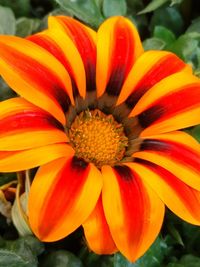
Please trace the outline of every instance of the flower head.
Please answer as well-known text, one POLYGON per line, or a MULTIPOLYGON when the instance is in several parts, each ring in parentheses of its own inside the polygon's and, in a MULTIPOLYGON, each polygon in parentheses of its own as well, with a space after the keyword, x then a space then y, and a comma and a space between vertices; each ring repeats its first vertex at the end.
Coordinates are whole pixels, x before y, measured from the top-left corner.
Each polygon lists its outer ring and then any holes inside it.
POLYGON ((21 96, 0 103, 0 172, 7 172, 25 170, 40 166, 31 186, 28 213, 30 225, 36 236, 43 241, 55 241, 67 236, 83 224, 87 245, 95 252, 101 254, 111 254, 118 250, 132 261, 143 255, 158 235, 163 221, 164 211, 164 204, 181 218, 191 223, 200 225, 199 207, 200 203, 200 146, 190 135, 177 130, 200 123, 200 80, 192 74, 191 68, 172 53, 164 51, 152 51, 144 52, 137 30, 128 19, 121 17, 112 17, 105 21, 96 32, 70 17, 58 16, 49 18, 48 29, 25 39, 9 36, 0 36, 0 73, 11 88, 21 96))

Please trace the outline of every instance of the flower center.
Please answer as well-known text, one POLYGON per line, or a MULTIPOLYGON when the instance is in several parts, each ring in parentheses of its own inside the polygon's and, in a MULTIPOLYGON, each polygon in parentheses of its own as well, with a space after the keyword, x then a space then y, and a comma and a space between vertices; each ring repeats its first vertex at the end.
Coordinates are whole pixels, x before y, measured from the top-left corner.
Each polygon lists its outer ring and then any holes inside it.
POLYGON ((71 126, 69 130, 69 135, 70 141, 76 152, 76 156, 82 158, 88 162, 92 162, 99 168, 104 165, 112 165, 122 159, 128 145, 128 139, 125 135, 123 125, 116 122, 112 115, 106 115, 102 112, 97 109, 92 111, 84 111, 77 115, 71 126))

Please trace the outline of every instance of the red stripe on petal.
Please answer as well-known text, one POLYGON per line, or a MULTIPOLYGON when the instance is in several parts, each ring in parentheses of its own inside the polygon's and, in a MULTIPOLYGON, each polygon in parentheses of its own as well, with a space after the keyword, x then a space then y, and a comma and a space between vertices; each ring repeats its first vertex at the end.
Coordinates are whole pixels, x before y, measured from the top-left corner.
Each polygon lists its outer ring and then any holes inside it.
MULTIPOLYGON (((74 42, 80 54, 83 61, 85 67, 86 77, 86 85, 87 91, 94 91, 96 88, 96 80, 95 82, 96 76, 96 45, 88 32, 93 30, 89 29, 79 22, 69 17, 58 16, 54 18, 63 26, 63 27, 66 32, 74 42)), ((50 22, 50 27, 52 26, 50 22)), ((93 34, 95 33, 94 31, 93 34)))
POLYGON ((119 251, 131 261, 135 261, 139 257, 145 252, 155 239, 158 234, 162 223, 164 212, 164 207, 161 201, 157 197, 143 182, 135 171, 125 165, 120 165, 113 168, 107 166, 103 166, 102 171, 104 182, 102 193, 103 205, 106 218, 114 241, 119 251))
POLYGON ((198 154, 192 149, 184 145, 180 144, 170 141, 164 141, 152 139, 145 139, 142 144, 140 148, 141 151, 155 151, 156 153, 160 153, 166 155, 166 157, 172 158, 176 161, 181 162, 184 166, 185 164, 195 169, 199 172, 200 172, 200 155, 198 154))
POLYGON ((181 90, 169 94, 155 102, 150 107, 140 114, 138 116, 141 126, 145 128, 151 125, 156 122, 159 122, 165 120, 182 112, 190 109, 195 106, 199 106, 200 92, 200 86, 195 84, 193 85, 187 86, 181 90))
MULTIPOLYGON (((196 223, 200 224, 200 216, 199 209, 200 199, 196 196, 199 195, 199 191, 196 190, 187 185, 176 177, 175 175, 163 168, 155 164, 142 159, 138 159, 135 161, 145 166, 153 172, 159 175, 160 179, 164 180, 168 186, 170 186, 181 201, 190 215, 191 216, 196 220, 196 223)), ((189 222, 194 223, 194 221, 190 221, 191 220, 187 216, 180 213, 173 204, 173 202, 171 203, 166 203, 164 198, 165 198, 163 193, 163 196, 161 191, 157 193, 162 195, 160 196, 167 206, 179 216, 186 220, 188 220, 189 222)), ((156 191, 156 188, 153 189, 156 191)))
POLYGON ((45 239, 54 228, 58 226, 56 221, 58 217, 63 215, 62 212, 66 213, 72 206, 74 201, 78 196, 83 186, 90 169, 89 165, 84 160, 80 160, 73 156, 72 160, 68 161, 64 167, 60 170, 55 178, 55 181, 50 190, 47 197, 46 202, 49 204, 44 207, 42 220, 39 226, 38 232, 42 233, 41 239, 45 239), (73 177, 73 179, 66 179, 69 177, 73 177))
POLYGON ((179 59, 179 58, 172 54, 169 54, 159 60, 144 76, 138 83, 134 89, 133 93, 131 93, 125 102, 130 109, 134 107, 141 97, 154 85, 166 77, 170 75, 180 71, 186 67, 185 63, 179 59))
POLYGON ((129 233, 130 237, 133 243, 134 242, 137 244, 140 238, 140 235, 142 231, 142 225, 141 221, 143 217, 144 213, 143 198, 141 192, 141 184, 136 174, 133 173, 129 167, 125 166, 115 166, 114 169, 118 182, 121 194, 122 202, 124 205, 125 217, 126 219, 125 224, 129 233), (133 226, 134 223, 134 228, 133 226))
POLYGON ((114 33, 113 33, 115 37, 112 51, 112 55, 111 62, 112 62, 111 69, 111 75, 107 85, 106 92, 110 95, 118 95, 121 89, 123 83, 132 66, 134 59, 134 42, 131 42, 132 37, 132 33, 130 29, 120 20, 119 19, 116 23, 114 30, 114 33))
POLYGON ((75 157, 68 159, 64 158, 50 163, 40 168, 32 184, 29 199, 29 216, 30 224, 35 234, 42 240, 50 242, 51 241, 55 241, 66 236, 78 228, 88 217, 94 209, 100 195, 102 184, 101 173, 94 165, 87 163, 82 159, 75 157))
POLYGON ((43 92, 58 103, 62 108, 65 113, 68 109, 71 103, 70 99, 58 78, 47 68, 32 58, 25 55, 18 51, 16 51, 11 47, 1 44, 2 53, 4 60, 22 76, 25 81, 26 79, 28 83, 32 82, 31 83, 42 92, 43 92))
POLYGON ((26 129, 30 128, 31 130, 35 130, 40 129, 45 130, 49 129, 56 128, 63 130, 63 128, 62 124, 58 122, 55 118, 43 112, 24 111, 24 112, 14 114, 6 117, 0 120, 0 134, 9 133, 7 132, 13 131, 26 129))
POLYGON ((67 70, 69 74, 71 79, 73 92, 73 96, 75 97, 79 94, 74 77, 74 74, 70 64, 61 48, 59 47, 53 39, 47 37, 49 36, 42 34, 34 34, 36 35, 29 36, 27 39, 31 41, 44 48, 57 58, 65 67, 67 70))

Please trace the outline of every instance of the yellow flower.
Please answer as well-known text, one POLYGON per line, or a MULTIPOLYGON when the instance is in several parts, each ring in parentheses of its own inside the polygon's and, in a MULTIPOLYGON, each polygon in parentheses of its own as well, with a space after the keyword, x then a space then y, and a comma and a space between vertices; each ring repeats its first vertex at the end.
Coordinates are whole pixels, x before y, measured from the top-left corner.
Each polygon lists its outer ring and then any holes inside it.
POLYGON ((29 196, 28 215, 31 228, 38 238, 48 242, 58 240, 68 235, 82 225, 88 245, 94 252, 101 254, 112 254, 118 250, 132 262, 143 255, 158 235, 163 221, 164 211, 164 204, 182 219, 194 224, 200 225, 200 146, 191 136, 177 130, 200 123, 200 80, 192 75, 191 68, 170 52, 162 51, 152 51, 144 52, 137 30, 128 19, 121 17, 112 17, 105 21, 96 32, 70 17, 58 16, 49 18, 49 28, 26 39, 10 36, 0 36, 0 73, 11 88, 21 96, 0 103, 0 172, 10 172, 24 170, 40 166, 32 183, 29 196))

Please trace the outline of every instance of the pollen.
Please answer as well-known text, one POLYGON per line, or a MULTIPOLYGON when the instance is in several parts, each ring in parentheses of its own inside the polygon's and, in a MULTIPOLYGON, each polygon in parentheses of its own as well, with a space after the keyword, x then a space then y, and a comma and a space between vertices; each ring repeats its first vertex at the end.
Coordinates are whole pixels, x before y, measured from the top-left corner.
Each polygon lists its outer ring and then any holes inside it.
POLYGON ((71 144, 75 150, 76 156, 84 159, 85 161, 94 163, 98 168, 102 167, 104 165, 113 165, 118 162, 123 158, 125 152, 128 145, 128 139, 125 135, 123 125, 116 122, 112 115, 107 115, 97 109, 92 111, 87 110, 82 112, 76 116, 70 128, 68 133, 71 144))

